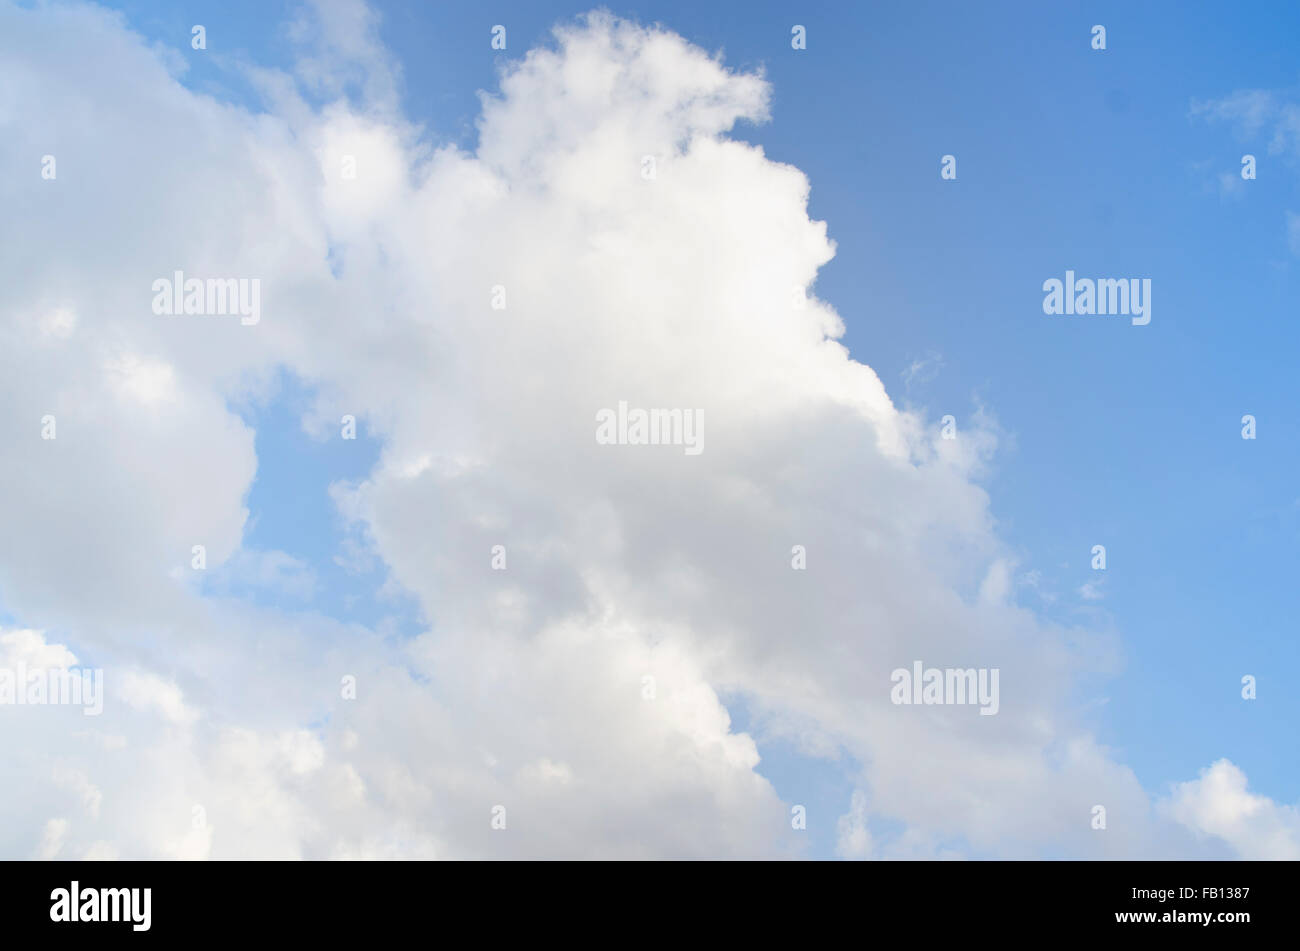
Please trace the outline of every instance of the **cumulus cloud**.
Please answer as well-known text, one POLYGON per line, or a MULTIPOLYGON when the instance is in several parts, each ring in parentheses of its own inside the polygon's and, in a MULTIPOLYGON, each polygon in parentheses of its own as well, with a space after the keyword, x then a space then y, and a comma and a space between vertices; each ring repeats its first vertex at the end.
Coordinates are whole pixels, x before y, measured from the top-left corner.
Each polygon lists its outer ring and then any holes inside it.
POLYGON ((669 33, 598 14, 558 27, 553 40, 507 68, 483 105, 476 148, 436 147, 396 110, 398 71, 375 40, 373 14, 354 3, 306 7, 293 32, 306 48, 293 74, 253 70, 265 111, 224 104, 179 85, 171 62, 109 14, 82 4, 23 9, 0 0, 0 199, 25 226, 1 231, 0 432, 15 460, 1 469, 0 600, 23 623, 58 631, 104 671, 114 703, 91 727, 57 711, 0 740, 0 755, 29 768, 30 783, 0 792, 0 852, 111 856, 236 857, 761 856, 802 854, 804 838, 766 777, 754 737, 734 729, 724 696, 743 696, 766 737, 804 736, 807 749, 850 762, 858 787, 839 833, 844 854, 871 854, 875 815, 906 829, 892 853, 1108 856, 1172 854, 1195 847, 1186 811, 1159 817, 1135 777, 1080 724, 1071 690, 1106 645, 1091 631, 1058 627, 1014 601, 1014 557, 999 539, 979 477, 997 442, 995 424, 977 412, 947 441, 933 420, 895 406, 875 372, 838 342, 845 325, 814 282, 835 251, 826 224, 808 218, 809 180, 737 134, 768 117, 770 86, 669 33), (420 607, 426 630, 405 640, 315 614, 261 607, 189 581, 192 545, 229 578, 314 592, 312 575, 294 560, 245 549, 246 500, 257 470, 252 430, 232 409, 286 370, 313 386, 315 427, 352 413, 382 447, 367 476, 328 489, 352 537, 420 607), (262 280, 262 321, 154 316, 150 281, 175 271, 262 280), (891 704, 890 671, 914 662, 1001 669, 1001 712, 891 704), (620 403, 701 412, 707 450, 596 443, 595 415, 620 403), (1088 816, 1101 801, 1124 834, 1096 834, 1088 816), (58 179, 41 180, 35 156, 57 152, 58 179), (57 439, 40 438, 44 415, 56 417, 57 439), (792 569, 792 547, 807 551, 807 568, 792 569))
POLYGON ((67 668, 77 663, 76 657, 65 645, 48 643, 42 632, 28 629, 0 631, 0 667, 16 669, 20 664, 32 668, 67 668))
POLYGON ((1246 775, 1228 759, 1221 759, 1202 771, 1198 779, 1176 785, 1170 796, 1162 805, 1176 820, 1195 831, 1198 836, 1212 837, 1223 841, 1240 857, 1295 860, 1300 857, 1300 809, 1277 803, 1267 797, 1250 793, 1246 775))

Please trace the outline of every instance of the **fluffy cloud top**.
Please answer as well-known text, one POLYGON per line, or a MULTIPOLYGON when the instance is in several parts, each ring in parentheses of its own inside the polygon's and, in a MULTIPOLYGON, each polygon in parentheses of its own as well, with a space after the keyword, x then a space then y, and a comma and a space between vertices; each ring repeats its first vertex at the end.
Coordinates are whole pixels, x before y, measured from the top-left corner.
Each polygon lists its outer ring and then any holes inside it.
POLYGON ((1165 807, 1174 818, 1203 836, 1214 837, 1226 843, 1238 854, 1267 859, 1300 859, 1300 809, 1274 803, 1271 799, 1248 792, 1246 774, 1225 758, 1202 771, 1198 780, 1177 784, 1165 807))

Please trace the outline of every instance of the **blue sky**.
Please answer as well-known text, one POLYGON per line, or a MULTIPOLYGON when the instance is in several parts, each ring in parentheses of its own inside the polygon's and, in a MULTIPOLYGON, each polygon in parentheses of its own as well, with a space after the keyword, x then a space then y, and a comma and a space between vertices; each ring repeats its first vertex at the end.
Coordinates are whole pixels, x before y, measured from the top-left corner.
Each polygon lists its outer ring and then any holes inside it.
MULTIPOLYGON (((876 370, 896 404, 918 409, 933 423, 952 413, 961 429, 981 409, 996 420, 1001 440, 985 485, 1000 535, 1017 556, 1015 600, 1055 622, 1113 632, 1123 660, 1113 675, 1084 679, 1075 698, 1100 739, 1155 794, 1227 755, 1249 776, 1252 791, 1288 803, 1300 793, 1295 743, 1300 595, 1300 408, 1297 251, 1288 245, 1287 210, 1300 210, 1297 154, 1270 153, 1271 125, 1244 134, 1237 123, 1193 115, 1193 105, 1253 88, 1300 99, 1300 6, 1268 2, 1222 8, 1165 3, 956 4, 745 4, 743 15, 721 4, 611 4, 614 14, 669 28, 741 70, 762 69, 773 90, 770 123, 741 123, 734 132, 811 179, 810 217, 826 221, 837 255, 820 273, 814 290, 843 317, 850 354, 876 370), (1083 276, 1151 278, 1152 322, 1137 328, 1124 319, 1047 317, 1041 283, 1068 270, 1083 276), (1225 190, 1219 175, 1236 175, 1244 153, 1257 155, 1259 179, 1225 190), (790 49, 791 25, 807 26, 808 49, 790 49), (1107 26, 1107 50, 1089 48, 1093 23, 1107 26), (1240 679, 1257 676, 1259 699, 1242 701, 1240 679), (1091 571, 1091 547, 1106 545, 1108 569, 1091 571), (957 180, 940 180, 942 155, 957 157, 957 180), (1258 439, 1241 439, 1242 415, 1257 417, 1258 439)), ((237 409, 258 434, 245 547, 286 552, 310 565, 320 586, 313 608, 333 617, 415 633, 430 620, 409 599, 378 596, 383 571, 347 572, 334 561, 349 534, 327 493, 331 482, 362 480, 380 456, 376 440, 320 441, 301 431, 312 385, 286 374, 269 400, 237 409)), ((586 7, 532 0, 519 3, 380 3, 382 38, 403 69, 403 108, 433 143, 475 148, 480 91, 494 92, 502 59, 517 58, 586 7), (509 29, 505 53, 489 50, 489 29, 499 22, 509 29)), ((295 5, 283 3, 167 4, 113 3, 145 37, 170 45, 194 23, 206 24, 210 56, 191 55, 185 85, 251 107, 258 102, 231 66, 241 61, 288 67, 284 29, 295 5)), ((818 817, 842 813, 854 783, 838 764, 804 756, 758 733, 762 767, 784 800, 816 803, 818 817)), ((835 824, 821 817, 808 828, 817 855, 834 855, 835 824)), ((737 727, 751 726, 745 697, 726 697, 737 727)))

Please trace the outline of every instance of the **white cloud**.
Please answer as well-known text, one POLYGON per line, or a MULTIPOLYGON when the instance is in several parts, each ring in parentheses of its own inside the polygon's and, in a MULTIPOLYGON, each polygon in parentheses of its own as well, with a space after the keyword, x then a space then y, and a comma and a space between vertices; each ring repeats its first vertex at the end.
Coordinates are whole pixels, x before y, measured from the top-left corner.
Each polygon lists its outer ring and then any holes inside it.
POLYGON ((227 592, 234 586, 242 585, 303 600, 310 599, 319 589, 318 579, 310 566, 300 559, 278 550, 262 551, 242 548, 222 568, 211 575, 212 589, 227 592))
POLYGON ((13 668, 21 664, 29 668, 67 668, 77 664, 77 658, 65 645, 48 643, 43 632, 28 629, 14 630, 0 629, 0 667, 13 668))
POLYGON ((1191 829, 1199 836, 1213 837, 1223 841, 1241 858, 1300 860, 1300 809, 1277 803, 1267 797, 1248 792, 1246 775, 1226 758, 1201 771, 1199 779, 1178 784, 1162 805, 1174 819, 1191 829))
POLYGON ((1066 699, 1076 676, 1093 668, 1091 632, 1061 629, 1014 602, 1012 566, 977 478, 997 442, 991 418, 971 412, 954 440, 893 403, 875 372, 838 343, 844 324, 827 301, 791 299, 835 253, 825 223, 808 219, 808 178, 729 134, 767 116, 770 91, 762 76, 738 73, 671 33, 593 15, 510 68, 483 107, 477 151, 430 147, 396 111, 393 68, 361 6, 318 6, 294 31, 310 48, 291 76, 258 71, 269 112, 257 115, 184 90, 157 53, 107 14, 81 5, 22 10, 0 0, 0 110, 14 141, 0 156, 0 204, 45 209, 21 234, 1 232, 0 433, 16 462, 0 470, 1 599, 24 622, 58 630, 103 665, 113 704, 93 726, 47 716, 0 752, 37 776, 28 789, 0 791, 0 854, 39 850, 48 794, 71 797, 36 751, 47 748, 101 792, 97 824, 70 823, 62 850, 85 855, 208 857, 758 856, 800 854, 804 841, 720 697, 739 694, 764 722, 805 730, 811 748, 853 762, 859 788, 840 840, 855 855, 874 847, 867 822, 886 817, 908 829, 894 850, 952 854, 939 840, 994 854, 1148 855, 1190 842, 1175 823, 1156 821, 1138 781, 1082 727, 1066 699), (311 578, 296 563, 244 550, 245 501, 256 470, 253 434, 229 407, 268 386, 281 367, 319 386, 315 420, 355 414, 383 449, 368 477, 330 490, 353 531, 348 563, 381 558, 391 587, 415 595, 430 629, 414 640, 200 594, 189 564, 192 545, 205 544, 210 571, 270 585, 311 578), (888 672, 915 659, 1002 669, 1001 713, 891 705, 888 672), (264 285, 261 323, 152 316, 149 283, 179 266, 189 275, 259 277, 264 285), (595 443, 595 412, 625 399, 633 405, 702 409, 710 427, 703 455, 595 443), (58 128, 60 178, 46 183, 28 166, 58 128), (1088 809, 1101 800, 1133 833, 1095 836, 1088 809), (75 322, 6 319, 58 308, 75 322), (58 415, 58 439, 40 440, 42 414, 58 415), (356 180, 334 174, 345 154, 358 157, 356 180), (793 544, 807 546, 808 570, 790 569, 793 544), (508 569, 491 569, 491 546, 506 546, 508 569), (342 676, 356 676, 357 700, 340 698, 342 676), (491 829, 494 805, 508 808, 508 829, 491 829), (506 287, 507 309, 490 308, 493 286, 506 287))
POLYGON ((68 832, 69 824, 66 819, 54 818, 46 823, 40 844, 37 850, 36 857, 43 860, 48 860, 56 858, 62 850, 68 832))
POLYGON ((55 782, 77 795, 87 816, 92 819, 98 819, 103 799, 102 791, 87 779, 85 774, 78 769, 72 768, 56 768, 53 774, 55 782))
POLYGON ((156 712, 171 723, 182 725, 192 722, 197 714, 186 706, 181 689, 175 684, 153 674, 130 669, 116 672, 113 683, 122 699, 130 706, 138 710, 156 712))
POLYGON ((868 825, 868 812, 866 795, 860 790, 855 790, 852 795, 849 812, 839 818, 837 826, 837 854, 846 858, 865 859, 871 857, 872 839, 868 825))
MULTIPOLYGON (((1250 148, 1264 147, 1267 155, 1281 157, 1293 165, 1300 160, 1300 103, 1289 101, 1287 97, 1268 90, 1244 90, 1216 99, 1192 102, 1191 116, 1232 124, 1238 137, 1250 148), (1262 138, 1267 132, 1267 142, 1262 138)), ((1285 225, 1288 247, 1293 254, 1300 256, 1300 216, 1291 211, 1285 211, 1285 225)), ((1241 194, 1246 183, 1240 178, 1240 167, 1221 173, 1218 177, 1221 194, 1241 194)))
POLYGON ((1244 136, 1257 135, 1275 116, 1279 108, 1277 97, 1270 92, 1263 90, 1242 90, 1226 96, 1209 100, 1194 100, 1191 107, 1191 115, 1204 117, 1210 120, 1236 122, 1244 136))

